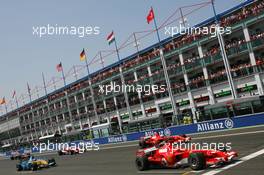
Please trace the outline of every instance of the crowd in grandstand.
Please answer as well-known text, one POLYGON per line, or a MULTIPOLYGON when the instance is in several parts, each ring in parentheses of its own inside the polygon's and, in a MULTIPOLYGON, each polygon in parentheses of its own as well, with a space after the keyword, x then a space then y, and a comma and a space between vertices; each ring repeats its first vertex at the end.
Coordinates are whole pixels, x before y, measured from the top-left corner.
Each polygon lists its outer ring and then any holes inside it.
POLYGON ((240 45, 246 42, 245 39, 241 38, 235 38, 231 40, 226 40, 225 43, 225 48, 227 49, 239 47, 240 45))
POLYGON ((216 54, 219 53, 219 44, 214 44, 216 45, 211 46, 209 50, 205 53, 204 52, 204 57, 211 56, 216 54))
POLYGON ((216 72, 212 73, 209 75, 209 79, 212 79, 226 75, 226 71, 227 70, 224 69, 220 70, 216 72))
POLYGON ((191 57, 187 58, 184 59, 184 64, 186 64, 195 63, 196 61, 196 60, 200 59, 200 56, 197 54, 193 53, 191 57))
POLYGON ((261 0, 258 4, 254 4, 252 7, 252 5, 247 7, 245 7, 240 11, 239 11, 235 14, 229 15, 231 16, 226 17, 221 20, 221 25, 224 26, 230 25, 240 21, 250 16, 254 15, 254 16, 259 14, 260 13, 264 10, 264 2, 262 1, 261 3, 261 0))
MULTIPOLYGON (((227 26, 238 22, 250 16, 255 15, 256 15, 262 12, 264 8, 264 2, 259 2, 259 3, 245 7, 242 10, 235 13, 227 16, 221 19, 220 21, 220 25, 223 26, 227 26)), ((187 44, 202 37, 202 34, 193 33, 193 34, 184 35, 179 37, 175 39, 171 42, 166 44, 164 47, 164 51, 166 52, 171 50, 175 48, 175 47, 178 48, 185 44, 187 44)), ((123 69, 128 69, 134 66, 135 65, 142 63, 154 57, 159 55, 159 50, 157 49, 152 49, 154 50, 147 52, 149 53, 141 56, 137 56, 138 58, 125 62, 122 66, 123 69)), ((95 82, 99 80, 104 79, 111 76, 114 73, 118 71, 118 68, 114 68, 109 70, 97 75, 97 76, 93 77, 92 82, 95 82)), ((237 40, 228 41, 226 42, 226 46, 227 50, 229 48, 236 47, 245 42, 245 40, 243 39, 235 39, 237 40)), ((207 56, 216 54, 219 50, 219 49, 218 45, 215 45, 203 56, 207 56)), ((199 55, 191 58, 185 59, 185 63, 192 63, 199 59, 199 55)), ((178 62, 177 64, 167 67, 170 68, 174 68, 181 65, 178 62)), ((258 35, 253 37, 251 38, 253 39, 261 37, 262 37, 263 33, 258 35)), ((210 24, 213 25, 215 24, 210 24)))
POLYGON ((251 40, 256 40, 261 38, 262 40, 264 37, 264 32, 258 31, 256 33, 251 35, 251 40))

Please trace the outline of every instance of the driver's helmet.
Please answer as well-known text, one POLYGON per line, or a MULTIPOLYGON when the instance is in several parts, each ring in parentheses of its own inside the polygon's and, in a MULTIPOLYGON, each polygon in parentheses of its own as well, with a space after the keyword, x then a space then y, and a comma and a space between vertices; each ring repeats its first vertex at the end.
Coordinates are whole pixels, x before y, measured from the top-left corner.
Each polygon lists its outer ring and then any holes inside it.
POLYGON ((160 137, 159 133, 158 132, 154 132, 154 136, 156 137, 160 137))

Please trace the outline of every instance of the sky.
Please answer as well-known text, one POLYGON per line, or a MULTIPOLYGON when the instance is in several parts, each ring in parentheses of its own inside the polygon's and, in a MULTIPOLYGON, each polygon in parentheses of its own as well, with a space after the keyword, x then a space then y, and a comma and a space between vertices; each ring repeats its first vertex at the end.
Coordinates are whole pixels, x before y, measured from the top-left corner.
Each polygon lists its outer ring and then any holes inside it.
MULTIPOLYGON (((78 65, 85 65, 85 62, 80 62, 79 55, 83 48, 85 48, 88 61, 89 63, 100 50, 114 50, 114 45, 109 46, 106 40, 107 35, 113 30, 119 47, 133 32, 144 31, 153 29, 153 24, 147 24, 146 17, 152 5, 158 25, 159 26, 171 15, 176 11, 174 16, 170 20, 176 19, 180 17, 180 12, 175 10, 181 7, 204 2, 206 0, 135 0, 131 1, 125 0, 78 0, 74 1, 66 0, 59 0, 55 1, 51 0, 42 1, 36 0, 7 0, 1 1, 0 12, 0 19, 1 23, 0 32, 0 98, 5 97, 8 103, 8 110, 14 109, 16 105, 14 103, 11 105, 10 101, 14 101, 12 97, 13 92, 16 91, 16 96, 19 100, 19 106, 29 101, 27 93, 27 82, 32 92, 36 92, 36 87, 40 89, 39 96, 44 95, 42 76, 43 71, 47 85, 53 77, 61 77, 60 73, 56 71, 56 65, 61 61, 66 75, 73 65, 77 65, 76 68, 82 68, 78 65), (78 35, 44 35, 41 37, 34 32, 37 27, 45 26, 51 26, 85 27, 99 28, 99 34, 92 34, 81 37, 78 35), (25 99, 20 98, 23 93, 25 99)), ((193 25, 198 23, 213 16, 213 12, 211 6, 206 6, 192 13, 186 17, 188 24, 193 25)), ((216 10, 218 14, 244 1, 242 0, 216 0, 216 10)), ((158 41, 156 35, 152 34, 138 42, 141 50, 158 41)), ((120 51, 121 59, 128 56, 136 51, 134 45, 130 45, 120 51)), ((116 55, 111 55, 103 59, 105 66, 117 61, 116 55)), ((99 69, 102 65, 97 62, 90 65, 91 73, 99 69)), ((199 6, 194 7, 183 8, 183 14, 187 14, 199 6)), ((86 71, 83 68, 77 75, 77 80, 86 75, 86 71)), ((68 77, 66 79, 67 84, 73 82, 76 77, 72 76, 68 77)), ((160 32, 162 39, 168 37, 162 29, 160 32)), ((49 83, 48 92, 51 92, 56 88, 49 83)), ((63 86, 62 80, 55 85, 57 89, 63 86)), ((177 20, 168 26, 177 26, 180 22, 177 20)), ((135 36, 139 38, 147 33, 139 33, 135 36)), ((37 98, 37 92, 32 95, 33 100, 37 98)), ((4 113, 3 106, 0 109, 0 115, 4 113)), ((111 52, 103 52, 103 56, 111 52)), ((130 37, 128 41, 131 42, 133 38, 130 37)))

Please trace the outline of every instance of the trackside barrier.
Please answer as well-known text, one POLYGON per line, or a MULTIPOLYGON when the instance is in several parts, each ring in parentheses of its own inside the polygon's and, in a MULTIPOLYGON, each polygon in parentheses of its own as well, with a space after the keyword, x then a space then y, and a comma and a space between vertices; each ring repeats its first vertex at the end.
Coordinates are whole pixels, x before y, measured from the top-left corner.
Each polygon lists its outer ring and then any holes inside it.
MULTIPOLYGON (((160 128, 146 131, 142 132, 138 132, 126 134, 117 135, 108 137, 101 138, 97 138, 92 140, 83 140, 75 141, 67 144, 71 145, 71 143, 78 144, 81 142, 88 143, 95 143, 100 145, 104 144, 119 143, 138 140, 140 137, 145 136, 151 135, 155 132, 157 132, 164 135, 170 135, 189 134, 207 132, 215 131, 220 130, 226 130, 236 128, 246 127, 260 125, 264 124, 264 113, 260 113, 260 114, 249 115, 237 117, 227 118, 221 119, 202 122, 197 123, 193 124, 177 126, 174 126, 166 128, 160 128)), ((38 153, 39 151, 40 150, 32 147, 31 150, 32 153, 38 153)), ((11 152, 6 152, 6 156, 11 155, 11 152)), ((55 148, 51 148, 50 146, 50 149, 55 151, 57 149, 55 148)), ((26 150, 20 149, 21 152, 26 150)))
POLYGON ((193 124, 177 126, 167 127, 169 128, 161 129, 162 128, 142 132, 132 133, 114 136, 102 138, 94 139, 94 143, 105 144, 116 143, 120 142, 133 141, 138 140, 140 137, 145 136, 151 135, 155 132, 157 132, 164 135, 170 135, 189 134, 207 132, 221 130, 226 130, 234 128, 246 127, 264 124, 264 115, 263 113, 261 114, 257 114, 244 116, 214 120, 202 122, 197 123, 193 124))

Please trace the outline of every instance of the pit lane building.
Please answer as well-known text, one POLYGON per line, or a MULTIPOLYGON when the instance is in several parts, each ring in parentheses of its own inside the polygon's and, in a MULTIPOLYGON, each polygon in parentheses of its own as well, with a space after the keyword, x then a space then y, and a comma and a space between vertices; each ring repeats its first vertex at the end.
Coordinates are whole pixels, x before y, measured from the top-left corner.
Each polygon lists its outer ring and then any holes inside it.
MULTIPOLYGON (((79 80, 4 115, 0 117, 0 143, 5 147, 13 145, 26 143, 41 138, 47 138, 56 133, 64 135, 66 139, 74 140, 88 135, 95 138, 104 137, 115 134, 140 131, 179 124, 185 124, 202 121, 264 112, 264 102, 262 96, 264 92, 263 82, 264 78, 264 1, 248 1, 217 16, 221 26, 232 26, 232 34, 222 36, 225 44, 226 62, 219 46, 219 38, 202 35, 189 35, 183 36, 177 35, 162 41, 163 50, 166 66, 162 65, 159 53, 159 44, 157 43, 124 59, 79 80), (165 85, 171 89, 174 100, 170 98, 168 91, 149 95, 145 93, 129 92, 110 93, 106 95, 99 91, 99 85, 107 85, 113 82, 118 85, 126 84, 133 85, 165 85), (165 70, 168 74, 169 85, 166 83, 165 70)), ((214 25, 215 19, 211 18, 197 25, 201 27, 214 25)))

